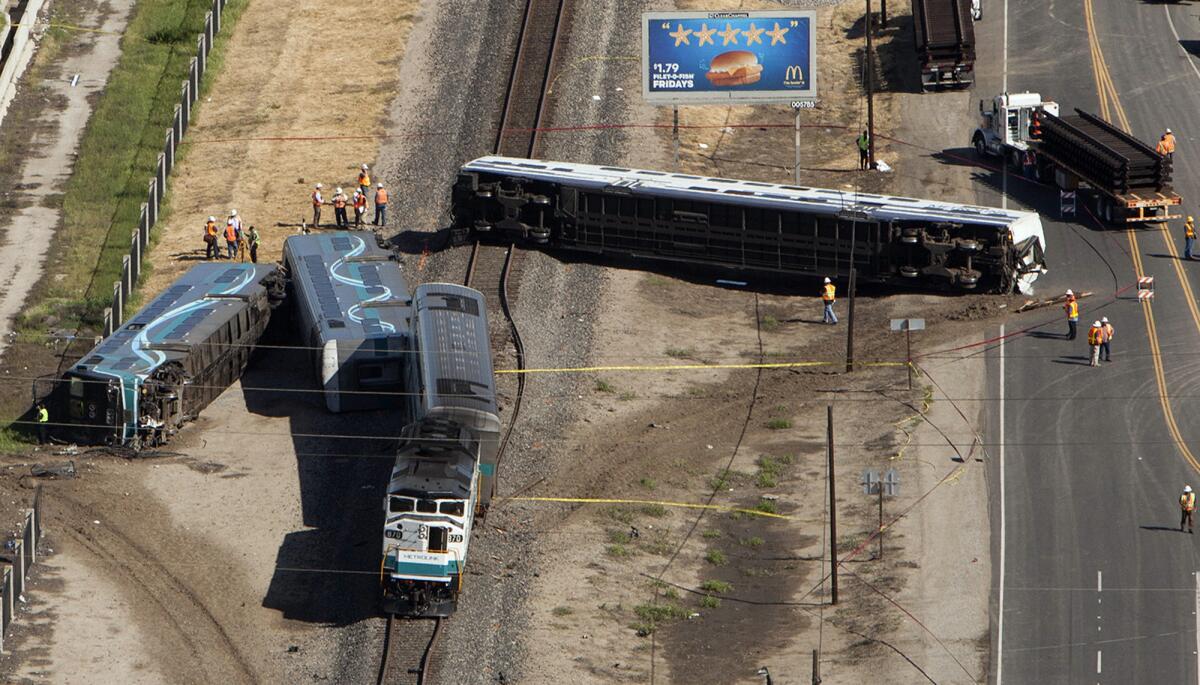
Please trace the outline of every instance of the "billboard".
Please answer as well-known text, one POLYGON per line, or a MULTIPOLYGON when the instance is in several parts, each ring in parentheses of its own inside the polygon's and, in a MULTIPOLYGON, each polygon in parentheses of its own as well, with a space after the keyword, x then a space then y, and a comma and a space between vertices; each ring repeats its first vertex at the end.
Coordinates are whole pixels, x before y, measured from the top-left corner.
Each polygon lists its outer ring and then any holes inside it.
POLYGON ((816 95, 815 32, 816 12, 808 11, 719 12, 647 12, 642 15, 642 74, 644 99, 653 104, 772 103, 814 99, 816 95))

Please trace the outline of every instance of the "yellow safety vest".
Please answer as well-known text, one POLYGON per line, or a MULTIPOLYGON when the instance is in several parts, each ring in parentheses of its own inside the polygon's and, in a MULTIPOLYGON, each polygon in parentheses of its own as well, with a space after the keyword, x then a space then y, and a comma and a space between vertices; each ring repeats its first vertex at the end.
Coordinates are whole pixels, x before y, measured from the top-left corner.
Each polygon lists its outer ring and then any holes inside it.
POLYGON ((1078 319, 1079 315, 1078 305, 1077 301, 1073 300, 1067 303, 1066 307, 1068 318, 1074 320, 1078 319))
POLYGON ((1196 236, 1193 222, 1186 222, 1185 225, 1185 237, 1194 239, 1196 236))
POLYGON ((1195 503, 1195 492, 1190 492, 1188 493, 1184 493, 1180 498, 1180 504, 1183 511, 1193 511, 1195 503))
POLYGON ((1094 345, 1099 345, 1103 340, 1103 329, 1099 327, 1093 327, 1089 329, 1089 344, 1094 345))
POLYGON ((835 286, 832 284, 824 284, 822 292, 822 297, 823 301, 828 302, 833 302, 835 299, 835 286))

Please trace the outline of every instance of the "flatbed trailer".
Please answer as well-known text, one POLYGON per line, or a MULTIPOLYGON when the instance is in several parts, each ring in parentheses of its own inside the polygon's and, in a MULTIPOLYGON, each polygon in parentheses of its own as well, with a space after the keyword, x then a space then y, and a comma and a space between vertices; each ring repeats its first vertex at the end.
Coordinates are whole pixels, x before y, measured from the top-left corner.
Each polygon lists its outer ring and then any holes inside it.
POLYGON ((965 87, 972 83, 975 58, 975 41, 970 0, 913 0, 914 34, 915 45, 921 68, 922 89, 928 91, 943 87, 965 87))
POLYGON ((1094 210, 1098 218, 1108 223, 1163 222, 1180 216, 1171 212, 1171 207, 1181 205, 1182 199, 1171 186, 1172 162, 1147 144, 1100 118, 1077 108, 1075 115, 1059 116, 1046 112, 1038 113, 1040 133, 1031 140, 1039 178, 1052 181, 1062 190, 1075 190, 1084 182, 1093 192, 1094 210))

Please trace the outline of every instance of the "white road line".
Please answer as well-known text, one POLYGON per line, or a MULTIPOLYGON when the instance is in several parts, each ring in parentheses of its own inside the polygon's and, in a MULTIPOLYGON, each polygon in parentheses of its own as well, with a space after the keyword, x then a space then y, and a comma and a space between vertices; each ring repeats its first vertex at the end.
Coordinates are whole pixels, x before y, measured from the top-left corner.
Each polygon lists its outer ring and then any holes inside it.
POLYGON ((1005 326, 1001 323, 1000 328, 999 363, 999 426, 998 433, 1000 536, 999 547, 1000 551, 998 605, 997 614, 996 685, 1002 685, 1004 605, 1006 553, 1005 473, 1005 342, 1005 326))
POLYGON ((1187 49, 1183 45, 1179 34, 1171 17, 1168 7, 1164 3, 1163 7, 1169 26, 1176 40, 1176 43, 1185 57, 1187 62, 1199 79, 1200 77, 1200 68, 1198 68, 1187 49))
POLYGON ((1097 570, 1097 592, 1102 592, 1102 571, 1097 570))
POLYGON ((1096 670, 1097 674, 1102 673, 1102 654, 1101 650, 1097 650, 1096 659, 1096 670))

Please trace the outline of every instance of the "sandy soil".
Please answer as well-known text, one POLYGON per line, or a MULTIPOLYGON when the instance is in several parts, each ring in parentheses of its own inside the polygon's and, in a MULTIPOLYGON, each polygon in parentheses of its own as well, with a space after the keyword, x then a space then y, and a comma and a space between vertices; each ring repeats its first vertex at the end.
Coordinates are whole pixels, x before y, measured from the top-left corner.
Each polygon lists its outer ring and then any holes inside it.
MULTIPOLYGON (((143 292, 156 293, 204 255, 203 226, 209 214, 222 221, 236 208, 246 224, 258 227, 261 236, 260 261, 270 262, 279 259, 284 238, 298 231, 301 221, 311 222, 310 192, 318 181, 328 201, 338 185, 351 195, 361 163, 371 164, 385 126, 385 111, 397 86, 396 68, 413 23, 417 0, 384 3, 366 10, 359 2, 301 0, 288 3, 286 22, 272 3, 251 3, 242 16, 229 46, 223 74, 211 88, 185 141, 186 158, 172 177, 170 217, 158 227, 156 244, 148 258, 155 266, 143 292)), ((383 182, 396 195, 399 180, 372 176, 372 183, 383 182)), ((323 223, 333 224, 333 207, 324 207, 323 223)))

